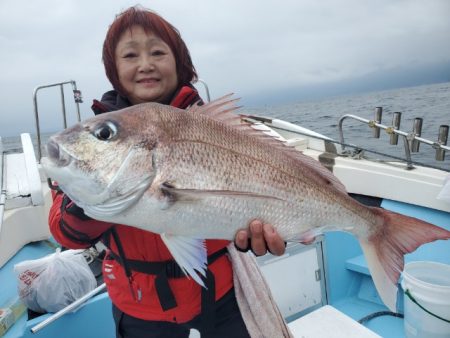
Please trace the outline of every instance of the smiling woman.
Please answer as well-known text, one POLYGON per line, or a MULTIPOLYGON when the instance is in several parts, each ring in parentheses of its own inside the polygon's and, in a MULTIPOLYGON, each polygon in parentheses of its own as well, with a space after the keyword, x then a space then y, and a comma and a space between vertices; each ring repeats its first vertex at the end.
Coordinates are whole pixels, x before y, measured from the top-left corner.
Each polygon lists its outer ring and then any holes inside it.
POLYGON ((122 34, 117 46, 115 55, 119 82, 122 84, 124 92, 132 104, 136 104, 153 101, 165 103, 169 103, 172 96, 178 86, 175 58, 169 46, 162 40, 150 32, 146 32, 141 26, 134 26, 122 34))
MULTIPOLYGON (((189 51, 178 30, 165 20, 155 13, 142 11, 124 11, 118 18, 120 19, 109 28, 103 47, 103 60, 106 74, 114 89, 119 93, 127 94, 120 80, 118 72, 118 63, 120 58, 127 55, 118 55, 121 48, 140 48, 138 52, 156 52, 152 48, 159 47, 161 50, 157 54, 165 53, 172 54, 176 67, 176 76, 179 85, 190 85, 191 82, 197 80, 197 73, 193 64, 189 51)), ((137 50, 132 50, 128 56, 138 57, 137 50)))
MULTIPOLYGON (((61 191, 55 194, 49 217, 50 228, 55 239, 65 246, 73 248, 88 247, 101 239, 110 250, 103 264, 103 275, 112 303, 118 338, 139 337, 163 337, 188 337, 190 328, 197 328, 205 337, 249 337, 248 332, 234 294, 232 266, 226 252, 231 239, 208 239, 201 245, 206 289, 201 287, 202 279, 187 278, 161 233, 153 229, 143 230, 117 218, 113 220, 109 217, 114 213, 123 214, 130 208, 138 208, 152 224, 156 224, 157 216, 140 203, 143 197, 151 193, 155 179, 154 148, 163 141, 157 138, 152 142, 142 136, 142 130, 153 130, 152 120, 157 116, 146 110, 145 105, 154 105, 163 110, 172 108, 180 118, 188 114, 187 108, 203 102, 191 82, 198 78, 186 46, 177 30, 156 13, 139 7, 131 7, 117 17, 109 29, 103 47, 103 58, 106 74, 115 89, 104 94, 101 101, 94 100, 92 108, 96 115, 107 113, 88 120, 63 132, 66 136, 79 131, 82 142, 57 146, 58 135, 49 140, 49 158, 53 158, 55 166, 47 165, 49 176, 59 182, 61 191), (144 115, 136 115, 123 121, 125 111, 143 111, 144 115), (65 161, 66 155, 78 153, 74 146, 82 151, 70 161, 65 161), (73 171, 81 174, 71 178, 69 185, 67 179, 73 171), (76 163, 80 163, 82 170, 78 172, 76 163), (58 176, 57 171, 64 173, 58 176)), ((231 237, 243 239, 235 244, 245 251, 251 249, 260 256, 269 250, 280 255, 285 251, 285 243, 269 224, 253 221, 254 215, 243 223, 235 222, 239 229, 234 231, 231 237), (246 228, 246 222, 251 222, 253 226, 246 228)), ((179 131, 183 128, 175 120, 172 127, 179 131)), ((188 222, 181 222, 188 228, 188 222)), ((219 224, 218 219, 211 222, 219 224)), ((168 196, 159 196, 157 200, 168 196)))

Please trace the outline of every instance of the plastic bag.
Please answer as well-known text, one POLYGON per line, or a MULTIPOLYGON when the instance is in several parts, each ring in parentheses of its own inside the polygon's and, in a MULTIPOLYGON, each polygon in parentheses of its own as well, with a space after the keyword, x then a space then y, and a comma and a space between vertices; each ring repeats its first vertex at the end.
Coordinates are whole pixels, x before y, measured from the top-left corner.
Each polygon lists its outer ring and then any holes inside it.
POLYGON ((23 303, 30 309, 36 312, 42 313, 49 312, 56 312, 65 307, 95 288, 97 284, 95 277, 90 269, 88 264, 82 253, 85 250, 68 250, 61 252, 58 248, 56 253, 48 255, 41 259, 24 261, 15 265, 14 270, 18 279, 18 287, 19 295, 23 303))

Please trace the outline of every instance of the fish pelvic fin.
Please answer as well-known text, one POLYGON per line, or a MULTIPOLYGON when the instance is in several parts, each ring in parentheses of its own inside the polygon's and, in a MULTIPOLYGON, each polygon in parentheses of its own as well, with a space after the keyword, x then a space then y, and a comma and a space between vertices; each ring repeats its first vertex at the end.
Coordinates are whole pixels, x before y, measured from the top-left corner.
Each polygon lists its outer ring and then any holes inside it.
POLYGON ((382 300, 391 311, 396 311, 397 304, 397 292, 398 288, 397 283, 400 275, 404 267, 404 255, 413 251, 423 244, 439 240, 450 239, 450 231, 418 219, 379 208, 373 208, 382 225, 366 239, 360 239, 361 246, 364 253, 375 285, 382 300))
POLYGON ((202 277, 206 277, 207 263, 207 253, 205 240, 167 234, 161 234, 161 238, 175 260, 187 277, 191 278, 199 284, 200 286, 205 287, 202 277))

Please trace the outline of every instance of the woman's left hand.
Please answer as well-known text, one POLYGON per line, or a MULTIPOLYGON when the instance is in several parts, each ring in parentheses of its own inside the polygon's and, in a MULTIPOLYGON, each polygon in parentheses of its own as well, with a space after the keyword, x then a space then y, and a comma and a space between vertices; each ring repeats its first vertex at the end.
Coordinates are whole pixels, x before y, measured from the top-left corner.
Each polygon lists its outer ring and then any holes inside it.
POLYGON ((252 250, 256 256, 261 256, 267 253, 267 250, 274 255, 279 256, 284 255, 286 244, 273 227, 271 224, 264 224, 259 220, 254 220, 250 222, 248 229, 239 230, 236 234, 235 239, 235 246, 241 251, 245 251, 252 250))

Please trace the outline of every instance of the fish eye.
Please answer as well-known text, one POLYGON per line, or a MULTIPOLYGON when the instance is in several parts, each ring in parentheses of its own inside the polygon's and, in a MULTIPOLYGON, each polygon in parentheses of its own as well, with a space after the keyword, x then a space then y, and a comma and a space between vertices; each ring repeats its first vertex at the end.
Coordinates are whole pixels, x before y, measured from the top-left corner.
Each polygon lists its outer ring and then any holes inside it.
POLYGON ((105 123, 98 126, 94 131, 94 135, 98 140, 105 141, 111 140, 117 133, 117 128, 113 123, 109 121, 105 123))

